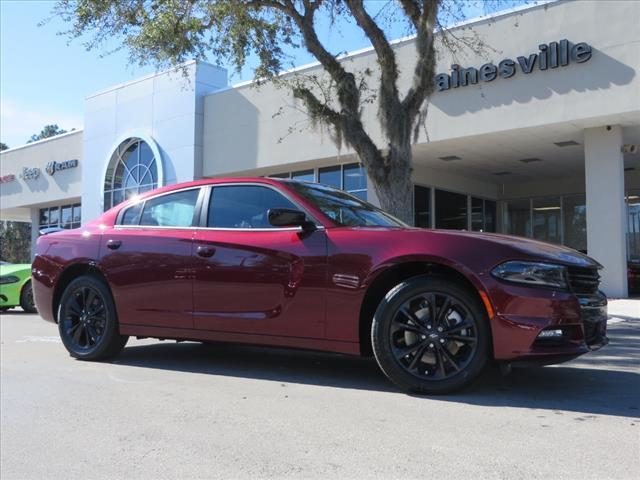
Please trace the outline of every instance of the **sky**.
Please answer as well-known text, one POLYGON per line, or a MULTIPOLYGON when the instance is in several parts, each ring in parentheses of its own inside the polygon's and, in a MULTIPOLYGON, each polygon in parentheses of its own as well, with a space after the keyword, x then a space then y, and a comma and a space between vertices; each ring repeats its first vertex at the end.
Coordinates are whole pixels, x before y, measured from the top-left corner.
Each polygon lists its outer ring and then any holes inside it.
MULTIPOLYGON (((11 147, 22 145, 34 134, 39 133, 45 124, 57 124, 63 129, 81 128, 83 124, 84 98, 93 93, 109 87, 154 72, 153 66, 139 67, 128 64, 127 54, 124 50, 102 57, 98 51, 86 51, 80 39, 69 43, 67 38, 58 34, 67 27, 60 19, 54 18, 39 27, 39 24, 48 18, 55 2, 47 0, 0 0, 0 141, 11 147)), ((348 23, 338 29, 329 27, 328 22, 320 22, 318 29, 320 38, 333 53, 356 50, 370 45, 357 26, 348 23)), ((239 74, 233 73, 229 67, 230 84, 252 79, 252 58, 239 74)), ((292 61, 294 65, 303 65, 315 61, 306 51, 296 52, 292 61)), ((466 17, 481 16, 487 9, 475 6, 467 9, 466 17)), ((404 36, 407 32, 398 25, 390 27, 390 36, 396 38, 404 36)), ((527 0, 502 0, 500 10, 522 3, 527 0)), ((367 7, 375 12, 384 2, 370 0, 367 7)))

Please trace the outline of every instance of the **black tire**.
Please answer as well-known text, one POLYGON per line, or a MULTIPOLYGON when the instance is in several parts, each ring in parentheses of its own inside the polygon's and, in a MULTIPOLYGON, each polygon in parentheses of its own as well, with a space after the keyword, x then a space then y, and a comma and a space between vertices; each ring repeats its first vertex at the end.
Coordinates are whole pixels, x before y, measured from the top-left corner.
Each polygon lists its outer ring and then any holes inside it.
POLYGON ((20 305, 23 310, 28 313, 37 313, 37 311, 34 300, 33 294, 32 283, 29 279, 22 288, 20 295, 20 305))
POLYGON ((0 312, 8 311, 11 307, 0 307, 0 312))
POLYGON ((128 340, 128 336, 120 335, 116 309, 112 296, 107 286, 101 278, 91 275, 85 275, 75 279, 67 286, 62 295, 58 311, 58 324, 61 340, 72 357, 84 360, 105 360, 113 358, 123 349, 128 340))
POLYGON ((403 390, 423 394, 441 394, 450 393, 470 385, 481 373, 489 358, 491 344, 489 324, 485 310, 475 294, 448 277, 423 275, 411 278, 393 288, 380 303, 373 319, 371 335, 373 350, 378 364, 388 378, 403 390), (435 317, 432 317, 432 304, 435 304, 435 317))

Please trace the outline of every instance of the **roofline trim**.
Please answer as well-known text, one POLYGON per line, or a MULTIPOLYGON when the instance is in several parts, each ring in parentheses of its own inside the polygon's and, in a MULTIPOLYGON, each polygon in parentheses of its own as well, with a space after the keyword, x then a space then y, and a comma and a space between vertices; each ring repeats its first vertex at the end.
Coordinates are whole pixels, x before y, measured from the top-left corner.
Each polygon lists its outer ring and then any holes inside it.
POLYGON ((47 142, 57 140, 69 136, 80 133, 81 133, 85 130, 82 126, 81 128, 77 128, 73 130, 62 134, 56 135, 32 142, 23 144, 15 147, 10 148, 1 152, 0 154, 4 155, 5 153, 10 152, 29 147, 42 144, 47 142))
MULTIPOLYGON (((520 5, 498 12, 465 20, 451 25, 448 30, 458 29, 471 24, 478 24, 489 20, 493 20, 516 13, 527 10, 533 10, 553 4, 564 3, 569 0, 537 0, 537 3, 532 5, 526 4, 520 5)), ((338 61, 357 57, 374 51, 374 46, 370 46, 342 54, 337 57, 338 61)), ((279 77, 321 66, 320 62, 311 62, 280 72, 277 76, 279 77)), ((254 84, 258 80, 254 79, 242 81, 211 93, 208 96, 243 87, 254 84)), ((408 35, 388 42, 393 46, 399 46, 415 39, 417 35, 408 35)))

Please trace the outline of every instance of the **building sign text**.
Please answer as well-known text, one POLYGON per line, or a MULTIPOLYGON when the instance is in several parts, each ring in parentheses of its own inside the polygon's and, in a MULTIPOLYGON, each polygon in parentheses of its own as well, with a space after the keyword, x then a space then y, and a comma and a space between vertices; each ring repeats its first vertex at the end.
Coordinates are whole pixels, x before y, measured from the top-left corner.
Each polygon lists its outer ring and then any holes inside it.
POLYGON ((50 175, 54 175, 54 173, 58 171, 77 167, 79 162, 77 159, 60 162, 54 161, 47 163, 45 170, 50 175))
POLYGON ((592 55, 592 48, 589 44, 582 42, 572 45, 568 40, 564 39, 557 42, 539 45, 539 53, 531 53, 528 57, 522 56, 517 57, 516 61, 508 58, 501 61, 496 65, 492 63, 487 63, 478 68, 471 67, 464 68, 456 64, 451 65, 451 74, 440 73, 436 75, 434 79, 436 91, 442 91, 478 83, 478 81, 487 82, 492 81, 498 77, 505 78, 513 77, 519 69, 524 74, 532 73, 537 63, 538 70, 544 70, 567 66, 570 62, 583 63, 589 60, 592 55))

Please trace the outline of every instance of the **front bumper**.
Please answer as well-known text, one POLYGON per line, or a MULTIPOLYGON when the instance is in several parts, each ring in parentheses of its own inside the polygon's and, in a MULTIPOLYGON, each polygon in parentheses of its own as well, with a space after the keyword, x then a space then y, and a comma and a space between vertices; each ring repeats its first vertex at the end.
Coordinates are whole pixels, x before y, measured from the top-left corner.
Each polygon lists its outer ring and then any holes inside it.
POLYGON ((492 320, 492 332, 494 344, 494 358, 499 361, 547 364, 562 362, 600 348, 608 343, 607 332, 607 299, 601 292, 588 295, 579 295, 547 289, 531 288, 501 284, 492 290, 492 298, 496 304, 496 314, 492 320), (553 338, 539 334, 548 330, 555 332, 553 338))

